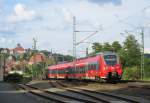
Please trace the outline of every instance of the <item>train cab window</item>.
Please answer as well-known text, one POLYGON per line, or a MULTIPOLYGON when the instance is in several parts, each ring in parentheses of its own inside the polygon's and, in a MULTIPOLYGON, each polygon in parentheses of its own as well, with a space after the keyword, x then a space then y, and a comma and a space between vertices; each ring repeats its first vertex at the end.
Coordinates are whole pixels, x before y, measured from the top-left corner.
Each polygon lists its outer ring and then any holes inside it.
POLYGON ((107 65, 113 65, 117 64, 117 56, 115 55, 106 55, 105 54, 104 59, 107 65))

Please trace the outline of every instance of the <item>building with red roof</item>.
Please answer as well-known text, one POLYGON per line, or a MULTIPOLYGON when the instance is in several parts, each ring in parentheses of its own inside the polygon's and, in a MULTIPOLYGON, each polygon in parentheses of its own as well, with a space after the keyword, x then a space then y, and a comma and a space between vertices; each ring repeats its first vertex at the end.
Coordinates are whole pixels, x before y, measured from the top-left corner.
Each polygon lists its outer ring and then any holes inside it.
POLYGON ((13 53, 14 52, 18 54, 22 54, 25 53, 25 49, 18 43, 16 48, 13 49, 13 53))
POLYGON ((38 53, 34 55, 30 58, 30 59, 28 64, 33 65, 31 64, 42 62, 46 60, 46 58, 44 54, 42 53, 38 53))

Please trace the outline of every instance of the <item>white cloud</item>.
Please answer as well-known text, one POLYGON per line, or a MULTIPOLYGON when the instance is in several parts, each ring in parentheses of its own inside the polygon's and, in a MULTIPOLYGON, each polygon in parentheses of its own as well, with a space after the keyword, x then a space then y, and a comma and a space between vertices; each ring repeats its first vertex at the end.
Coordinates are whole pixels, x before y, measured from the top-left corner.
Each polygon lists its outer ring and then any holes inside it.
POLYGON ((3 0, 0 0, 0 15, 2 12, 2 8, 3 0))
POLYGON ((145 48, 144 53, 150 53, 150 48, 145 48))
POLYGON ((9 17, 9 21, 15 23, 13 22, 26 21, 33 20, 34 19, 36 15, 35 16, 35 11, 31 10, 28 10, 25 5, 21 4, 16 4, 14 8, 14 13, 9 17))
POLYGON ((144 9, 144 12, 147 17, 150 17, 150 7, 148 7, 144 9))
MULTIPOLYGON (((146 2, 141 1, 139 0, 131 0, 122 0, 122 5, 118 6, 116 6, 111 3, 106 4, 101 6, 94 3, 88 2, 88 0, 66 0, 63 2, 53 2, 46 0, 47 2, 43 3, 43 1, 39 2, 34 2, 37 0, 31 0, 32 2, 22 2, 23 4, 16 4, 14 7, 14 11, 8 18, 10 22, 30 21, 36 18, 38 13, 38 15, 43 18, 40 20, 35 20, 31 22, 27 22, 19 23, 16 24, 12 23, 14 27, 11 28, 2 28, 0 29, 2 32, 7 31, 10 29, 16 33, 14 41, 20 43, 24 46, 28 48, 28 47, 32 47, 32 38, 36 36, 37 34, 40 49, 44 48, 50 50, 50 48, 52 48, 58 51, 64 52, 65 51, 66 52, 72 48, 72 19, 73 15, 76 16, 77 22, 77 27, 76 25, 77 30, 99 30, 100 32, 88 39, 90 43, 91 42, 111 42, 115 40, 123 41, 125 37, 120 36, 120 32, 123 32, 126 28, 128 31, 128 28, 125 22, 137 25, 137 21, 133 21, 139 16, 137 14, 133 15, 136 12, 141 11, 144 7, 150 3, 146 2), (29 8, 26 7, 26 5, 22 5, 25 3, 27 3, 29 8), (118 22, 122 19, 123 23, 118 22), (135 3, 136 1, 136 5, 134 5, 135 3), (1 30, 2 29, 4 29, 3 31, 1 30)), ((85 37, 82 37, 88 35, 88 33, 78 33, 77 36, 77 41, 81 41, 80 40, 85 37)), ((80 49, 85 50, 86 46, 82 44, 76 49, 80 49)), ((148 9, 143 13, 146 13, 150 15, 150 8, 148 11, 148 9)), ((144 43, 148 45, 147 47, 149 47, 149 41, 147 39, 148 43, 144 43)), ((12 33, 10 32, 8 38, 12 33)), ((9 11, 5 11, 9 13, 11 10, 8 12, 9 11)), ((14 45, 13 43, 9 45, 14 45)), ((3 5, 6 7, 8 6, 3 5)), ((142 16, 145 17, 145 15, 142 16)), ((5 26, 8 27, 8 25, 5 26)), ((3 38, 2 41, 4 41, 3 38)), ((24 1, 26 0, 21 0, 24 1)), ((9 9, 11 8, 6 8, 9 9)))
POLYGON ((0 37, 0 45, 1 43, 0 47, 5 47, 3 48, 12 47, 10 45, 14 44, 14 40, 12 38, 0 37))
POLYGON ((73 15, 68 9, 64 8, 63 7, 62 12, 64 15, 64 19, 65 21, 70 23, 71 22, 72 22, 73 15))

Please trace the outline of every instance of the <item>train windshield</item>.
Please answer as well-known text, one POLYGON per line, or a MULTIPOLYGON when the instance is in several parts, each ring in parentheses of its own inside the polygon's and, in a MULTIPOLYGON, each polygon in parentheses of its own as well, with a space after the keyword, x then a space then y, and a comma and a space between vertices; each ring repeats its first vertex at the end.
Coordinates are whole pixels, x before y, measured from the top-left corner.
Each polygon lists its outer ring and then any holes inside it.
POLYGON ((104 55, 104 59, 107 65, 112 65, 110 66, 117 64, 117 60, 118 62, 117 57, 116 55, 104 55))

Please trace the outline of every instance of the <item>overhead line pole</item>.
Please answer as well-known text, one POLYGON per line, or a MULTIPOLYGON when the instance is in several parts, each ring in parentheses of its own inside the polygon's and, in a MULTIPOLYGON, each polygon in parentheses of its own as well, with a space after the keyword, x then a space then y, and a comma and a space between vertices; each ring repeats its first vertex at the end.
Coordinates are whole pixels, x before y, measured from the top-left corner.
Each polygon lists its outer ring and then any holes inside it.
POLYGON ((75 69, 75 73, 76 71, 76 64, 75 66, 76 62, 76 17, 74 15, 73 20, 73 65, 75 69))
POLYGON ((142 81, 145 76, 144 69, 144 29, 142 27, 141 32, 141 79, 142 81))
POLYGON ((74 15, 73 20, 73 58, 74 56, 73 61, 73 65, 75 69, 75 73, 76 71, 76 57, 77 59, 76 52, 76 46, 83 42, 98 32, 99 31, 88 31, 90 30, 86 31, 80 31, 76 30, 76 18, 74 15), (91 32, 93 33, 89 35, 83 39, 79 42, 76 41, 76 33, 78 32, 91 32))
MULTIPOLYGON (((144 59, 145 61, 144 57, 145 59, 144 54, 144 27, 141 27, 140 35, 141 37, 141 41, 140 50, 141 54, 141 58, 140 62, 141 60, 140 67, 140 74, 141 78, 140 76, 141 79, 142 81, 145 76, 144 67, 145 67, 144 64, 145 66, 144 59)), ((130 33, 127 31, 125 31, 125 33, 130 33)), ((122 32, 121 34, 123 34, 122 32)))

